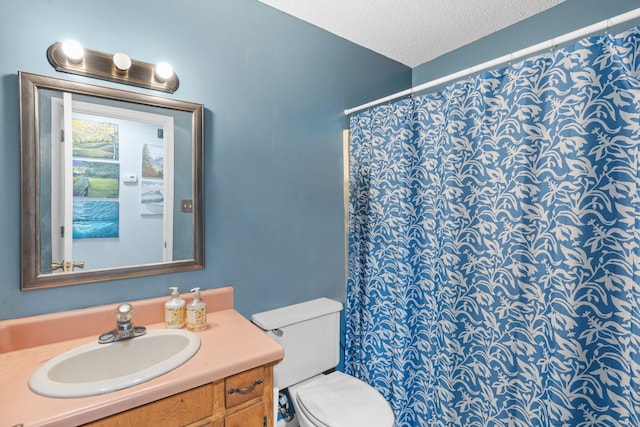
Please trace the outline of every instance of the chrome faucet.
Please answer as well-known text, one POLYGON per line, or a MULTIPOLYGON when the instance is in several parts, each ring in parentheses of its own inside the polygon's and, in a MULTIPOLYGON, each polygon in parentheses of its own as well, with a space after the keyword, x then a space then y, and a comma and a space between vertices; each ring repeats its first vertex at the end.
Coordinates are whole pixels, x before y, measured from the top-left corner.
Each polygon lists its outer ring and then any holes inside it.
POLYGON ((131 321, 134 311, 132 305, 128 303, 123 303, 118 306, 115 312, 117 323, 117 328, 113 330, 100 335, 98 340, 100 344, 114 342, 128 339, 140 336, 146 334, 146 327, 134 326, 132 325, 131 321))

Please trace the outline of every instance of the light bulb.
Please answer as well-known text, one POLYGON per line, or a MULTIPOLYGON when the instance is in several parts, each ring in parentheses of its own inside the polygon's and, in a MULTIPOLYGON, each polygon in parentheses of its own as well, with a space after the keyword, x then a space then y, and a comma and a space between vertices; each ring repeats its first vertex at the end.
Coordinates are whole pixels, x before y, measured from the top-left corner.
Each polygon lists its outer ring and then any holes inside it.
POLYGON ((163 81, 167 80, 173 76, 173 68, 169 64, 165 62, 161 62, 156 65, 156 71, 155 69, 156 76, 159 80, 163 81))
POLYGON ((117 69, 121 70, 122 71, 128 71, 132 64, 132 62, 129 56, 123 53, 117 52, 119 53, 114 54, 113 57, 113 62, 117 69))
POLYGON ((80 62, 84 55, 84 49, 79 43, 75 41, 70 40, 62 43, 62 49, 67 58, 72 62, 80 62))

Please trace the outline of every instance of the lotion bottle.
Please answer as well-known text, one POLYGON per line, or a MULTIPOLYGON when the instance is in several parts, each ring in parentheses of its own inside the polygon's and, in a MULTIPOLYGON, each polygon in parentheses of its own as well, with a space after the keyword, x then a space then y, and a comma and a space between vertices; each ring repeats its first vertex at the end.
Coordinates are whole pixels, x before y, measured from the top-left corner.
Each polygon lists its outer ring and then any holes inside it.
POLYGON ((191 330, 201 330, 207 327, 206 312, 206 303, 200 299, 200 289, 201 288, 197 287, 190 290, 193 294, 193 299, 187 306, 187 328, 191 330))
POLYGON ((165 304, 165 320, 166 328, 176 329, 181 328, 185 325, 186 315, 186 309, 185 311, 186 304, 185 300, 181 298, 177 287, 171 287, 171 297, 165 304))

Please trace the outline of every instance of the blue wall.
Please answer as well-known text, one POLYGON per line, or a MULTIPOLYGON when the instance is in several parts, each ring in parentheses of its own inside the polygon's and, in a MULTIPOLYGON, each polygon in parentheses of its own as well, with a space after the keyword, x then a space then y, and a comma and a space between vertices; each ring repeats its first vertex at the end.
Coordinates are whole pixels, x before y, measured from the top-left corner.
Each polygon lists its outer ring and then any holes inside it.
MULTIPOLYGON (((0 258, 5 263, 0 281, 0 320, 163 295, 175 284, 185 291, 196 285, 206 288, 234 285, 237 309, 245 315, 323 295, 344 301, 345 283, 342 190, 342 130, 349 125, 343 110, 488 60, 640 6, 639 0, 572 0, 412 70, 253 0, 95 0, 25 0, 0 3, 0 31, 4 39, 0 47, 0 178, 5 185, 0 186, 0 258), (205 270, 201 271, 27 292, 20 291, 19 190, 19 133, 17 69, 79 81, 83 78, 55 72, 47 62, 45 50, 52 42, 75 38, 89 48, 109 52, 123 51, 135 59, 150 62, 166 60, 174 65, 182 85, 172 97, 205 104, 205 270)), ((146 92, 100 81, 92 83, 146 92)))
POLYGON ((168 287, 178 285, 184 292, 196 285, 206 289, 234 285, 236 306, 243 315, 320 296, 345 300, 345 272, 342 179, 342 131, 349 124, 342 110, 411 86, 411 69, 252 0, 99 0, 22 0, 0 4, 0 30, 3 42, 0 46, 0 175, 0 258, 3 262, 0 284, 0 320, 169 294, 168 287), (19 289, 20 255, 18 70, 149 93, 153 92, 55 72, 46 59, 46 50, 51 43, 73 38, 88 48, 106 52, 123 51, 135 59, 152 63, 165 60, 173 64, 182 85, 174 95, 161 95, 205 104, 205 131, 205 270, 185 273, 24 292, 19 289))

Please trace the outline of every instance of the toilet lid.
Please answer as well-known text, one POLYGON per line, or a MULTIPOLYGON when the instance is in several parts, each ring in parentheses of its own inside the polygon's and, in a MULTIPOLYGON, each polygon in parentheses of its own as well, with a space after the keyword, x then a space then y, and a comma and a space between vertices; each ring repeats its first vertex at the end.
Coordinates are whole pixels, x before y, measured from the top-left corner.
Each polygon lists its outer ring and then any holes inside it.
POLYGON ((300 387, 297 392, 297 400, 305 414, 319 426, 336 427, 391 427, 394 423, 394 418, 391 408, 384 398, 372 387, 360 380, 337 371, 328 375, 322 376, 308 384, 300 387))

